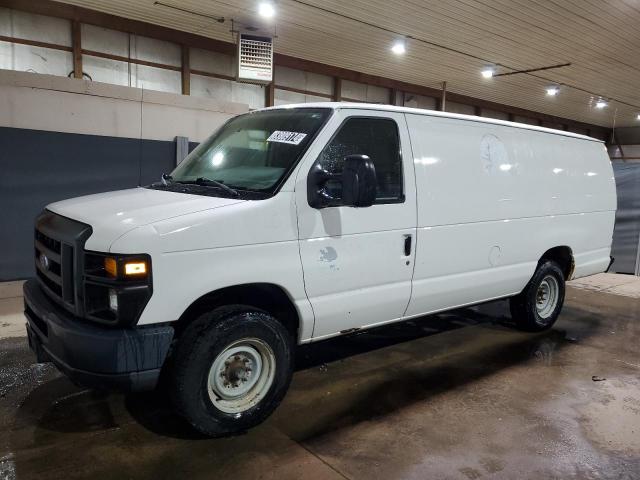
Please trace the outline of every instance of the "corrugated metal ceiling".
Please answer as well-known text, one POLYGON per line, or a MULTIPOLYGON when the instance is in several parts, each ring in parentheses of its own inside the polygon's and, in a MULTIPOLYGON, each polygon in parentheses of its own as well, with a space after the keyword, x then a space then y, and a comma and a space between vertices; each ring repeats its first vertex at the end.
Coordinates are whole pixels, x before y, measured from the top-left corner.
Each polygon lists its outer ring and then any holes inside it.
MULTIPOLYGON (((640 111, 640 2, 636 0, 403 0, 392 2, 381 0, 281 0, 276 3, 277 15, 274 20, 277 52, 301 58, 436 88, 444 81, 452 92, 608 127, 612 126, 617 111, 616 126, 640 125, 636 117, 640 111), (397 36, 393 32, 420 39, 517 69, 526 69, 571 62, 572 66, 536 73, 540 78, 529 75, 521 75, 484 79, 480 75, 484 61, 411 39, 407 40, 407 53, 399 58, 388 50, 397 36), (572 85, 587 91, 564 87, 557 97, 547 97, 544 88, 553 82, 572 85), (610 101, 608 108, 599 110, 594 107, 597 97, 588 91, 622 102, 610 101)), ((219 23, 214 20, 158 5, 154 0, 64 0, 68 3, 226 41, 232 41, 231 22, 219 23)), ((260 24, 256 11, 258 0, 163 0, 162 3, 205 14, 260 24)), ((510 70, 498 67, 499 73, 510 70)))

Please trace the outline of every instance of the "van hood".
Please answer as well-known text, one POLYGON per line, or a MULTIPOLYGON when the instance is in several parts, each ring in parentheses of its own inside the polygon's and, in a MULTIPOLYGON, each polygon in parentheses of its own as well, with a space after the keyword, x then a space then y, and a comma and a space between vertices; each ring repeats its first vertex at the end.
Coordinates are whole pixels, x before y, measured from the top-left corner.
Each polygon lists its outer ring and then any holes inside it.
POLYGON ((135 228, 171 218, 201 211, 219 208, 244 202, 243 200, 169 192, 138 187, 137 188, 80 197, 49 204, 46 209, 62 216, 88 224, 92 227, 93 232, 86 245, 87 250, 108 251, 115 240, 135 228))

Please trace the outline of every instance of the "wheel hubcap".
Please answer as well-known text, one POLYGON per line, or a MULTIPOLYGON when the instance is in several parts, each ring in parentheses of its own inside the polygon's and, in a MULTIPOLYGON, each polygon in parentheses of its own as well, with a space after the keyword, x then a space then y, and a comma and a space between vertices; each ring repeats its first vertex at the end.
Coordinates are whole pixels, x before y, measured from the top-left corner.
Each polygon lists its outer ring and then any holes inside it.
POLYGON ((254 338, 250 338, 237 341, 229 345, 214 359, 208 375, 208 394, 215 407, 226 413, 239 413, 249 409, 258 403, 268 391, 273 381, 275 370, 275 356, 271 348, 262 340, 254 338))
POLYGON ((536 307, 539 318, 546 319, 550 317, 554 311, 557 305, 559 296, 559 285, 557 279, 551 275, 547 275, 543 279, 538 287, 536 294, 536 307))

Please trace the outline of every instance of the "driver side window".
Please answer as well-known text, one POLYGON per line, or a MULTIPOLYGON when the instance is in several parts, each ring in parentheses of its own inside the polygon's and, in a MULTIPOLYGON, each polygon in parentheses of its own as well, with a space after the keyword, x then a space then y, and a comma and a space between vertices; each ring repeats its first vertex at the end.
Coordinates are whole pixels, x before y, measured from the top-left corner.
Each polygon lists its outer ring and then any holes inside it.
MULTIPOLYGON (((337 133, 319 156, 317 163, 330 174, 341 174, 344 166, 344 158, 349 155, 358 154, 367 155, 373 162, 376 170, 377 184, 376 204, 387 203, 404 202, 402 171, 402 166, 398 128, 394 120, 382 118, 362 117, 353 117, 344 122, 337 133)), ((342 187, 340 182, 336 180, 329 180, 325 186, 325 191, 335 199, 340 199, 342 187)))

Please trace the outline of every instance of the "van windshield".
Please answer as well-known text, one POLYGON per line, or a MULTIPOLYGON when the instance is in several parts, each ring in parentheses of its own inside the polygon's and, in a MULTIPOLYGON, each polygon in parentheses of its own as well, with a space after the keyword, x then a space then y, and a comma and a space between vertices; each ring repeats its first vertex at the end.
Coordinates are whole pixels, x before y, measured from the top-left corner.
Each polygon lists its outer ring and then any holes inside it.
POLYGON ((199 193, 203 187, 208 187, 217 194, 226 195, 233 189, 241 195, 243 191, 273 194, 297 163, 310 144, 316 134, 330 116, 331 109, 317 108, 298 108, 252 112, 231 119, 209 138, 198 146, 171 174, 172 183, 184 185, 198 185, 198 190, 192 193, 199 193))

